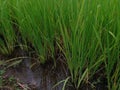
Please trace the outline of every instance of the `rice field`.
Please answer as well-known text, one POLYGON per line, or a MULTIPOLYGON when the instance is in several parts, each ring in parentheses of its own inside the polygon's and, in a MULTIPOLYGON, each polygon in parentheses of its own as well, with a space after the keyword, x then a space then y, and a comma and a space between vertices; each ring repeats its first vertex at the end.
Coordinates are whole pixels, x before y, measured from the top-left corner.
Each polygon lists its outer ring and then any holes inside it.
MULTIPOLYGON (((0 65, 2 66, 2 62, 9 62, 13 53, 16 48, 20 48, 20 49, 25 51, 29 54, 30 51, 34 52, 36 61, 33 63, 47 65, 46 62, 51 61, 54 63, 53 68, 57 67, 56 63, 58 58, 62 56, 66 59, 62 60, 66 63, 68 69, 69 74, 66 79, 55 84, 55 86, 63 82, 63 86, 62 90, 65 90, 65 88, 69 82, 75 90, 98 90, 96 84, 97 83, 102 82, 101 77, 106 82, 102 86, 106 87, 109 90, 120 90, 120 1, 118 0, 0 0, 0 56, 10 56, 7 59, 3 58, 2 60, 0 57, 0 65), (88 86, 93 89, 81 89, 88 86)), ((18 56, 13 58, 19 58, 18 56)), ((29 57, 34 57, 33 55, 29 57)), ((107 90, 103 88, 102 90, 107 90)), ((6 63, 7 67, 8 63, 6 63)), ((60 68, 63 66, 59 67, 60 68)), ((50 90, 52 89, 47 89, 50 90)))

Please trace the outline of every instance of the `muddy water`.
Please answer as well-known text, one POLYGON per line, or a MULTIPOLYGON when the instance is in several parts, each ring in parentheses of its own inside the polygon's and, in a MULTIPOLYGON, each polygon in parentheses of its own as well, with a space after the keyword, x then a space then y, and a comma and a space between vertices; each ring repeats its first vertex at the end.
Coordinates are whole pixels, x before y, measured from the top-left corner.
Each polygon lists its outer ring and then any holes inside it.
MULTIPOLYGON (((54 88, 53 87, 56 83, 64 79, 66 79, 67 75, 67 73, 60 68, 54 69, 52 69, 52 67, 48 65, 47 67, 41 66, 39 66, 32 70, 30 68, 26 67, 27 68, 23 67, 22 66, 22 70, 20 67, 20 70, 17 69, 14 74, 15 74, 15 77, 19 79, 21 81, 27 84, 32 88, 31 90, 33 90, 33 89, 36 90, 62 90, 63 84, 61 84, 54 88)), ((71 90, 69 89, 65 88, 67 89, 65 90, 71 90)))
POLYGON ((64 86, 62 84, 55 88, 54 89, 52 88, 53 86, 54 85, 58 82, 66 78, 66 77, 65 73, 60 70, 56 71, 52 71, 52 69, 50 68, 45 70, 43 67, 39 67, 38 70, 35 71, 35 75, 36 77, 35 78, 38 83, 37 86, 38 84, 38 90, 62 90, 62 86, 64 86))
MULTIPOLYGON (((19 66, 14 68, 15 69, 7 70, 10 72, 7 74, 12 75, 14 75, 15 78, 22 83, 27 84, 31 89, 29 90, 62 90, 63 84, 64 83, 62 83, 56 87, 54 89, 53 87, 56 83, 67 78, 68 76, 68 72, 65 65, 60 61, 58 59, 57 63, 57 67, 55 68, 53 67, 53 63, 51 61, 46 63, 45 65, 38 65, 31 69, 30 67, 31 63, 31 59, 29 58, 24 58, 19 66)), ((17 50, 17 53, 19 53, 19 56, 23 56, 25 57, 28 55, 25 52, 17 50)), ((66 87, 66 89, 64 90, 70 90, 70 88, 66 87)), ((73 90, 72 88, 71 90, 73 90)))
MULTIPOLYGON (((31 89, 26 89, 29 90, 62 90, 63 84, 63 83, 54 88, 53 87, 56 83, 67 78, 69 76, 67 67, 66 66, 63 61, 59 60, 55 61, 57 62, 56 64, 56 68, 53 67, 53 62, 50 61, 50 62, 45 63, 45 65, 37 65, 32 68, 30 68, 31 62, 34 61, 29 58, 23 58, 21 64, 20 63, 17 67, 9 69, 8 70, 6 74, 6 75, 10 76, 13 75, 18 81, 19 82, 24 85, 27 84, 27 86, 31 89)), ((81 86, 79 90, 104 90, 108 90, 106 86, 107 86, 106 81, 106 79, 101 79, 103 80, 99 80, 102 82, 96 84, 94 89, 90 86, 85 84, 86 85, 81 86)), ((16 52, 12 54, 16 55, 15 57, 26 57, 28 56, 26 52, 21 51, 17 50, 17 54, 16 52)), ((64 90, 75 90, 71 85, 71 87, 67 85, 66 89, 64 90)), ((96 81, 99 76, 96 75, 96 79, 94 76, 93 81, 94 81, 95 79, 96 81)))

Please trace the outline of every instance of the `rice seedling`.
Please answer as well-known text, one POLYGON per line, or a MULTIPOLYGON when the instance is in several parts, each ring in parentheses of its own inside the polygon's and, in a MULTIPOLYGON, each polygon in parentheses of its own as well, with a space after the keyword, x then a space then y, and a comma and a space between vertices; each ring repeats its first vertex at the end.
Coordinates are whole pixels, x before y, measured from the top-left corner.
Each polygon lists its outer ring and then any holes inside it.
POLYGON ((41 62, 44 63, 47 58, 48 60, 48 56, 52 57, 54 60, 54 52, 55 34, 55 30, 56 28, 54 18, 54 8, 52 4, 48 6, 49 3, 53 3, 52 2, 48 2, 46 3, 45 1, 41 1, 37 0, 35 3, 33 0, 29 1, 19 0, 21 1, 14 1, 17 3, 13 3, 16 5, 13 7, 15 13, 16 21, 18 22, 19 30, 20 33, 22 38, 22 43, 26 45, 27 45, 27 42, 31 43, 33 47, 34 47, 36 52, 37 52, 41 62))
MULTIPOLYGON (((115 80, 111 80, 114 78, 111 78, 111 77, 116 75, 116 77, 114 79, 117 78, 118 79, 119 79, 119 75, 117 75, 116 74, 115 71, 116 73, 115 69, 118 62, 119 64, 119 39, 118 41, 119 37, 118 39, 119 35, 119 30, 120 30, 117 25, 119 25, 117 21, 119 17, 119 14, 115 11, 117 10, 118 12, 117 8, 118 2, 117 0, 116 1, 112 1, 108 4, 110 4, 108 8, 108 9, 110 13, 107 15, 109 16, 108 20, 108 24, 104 27, 105 31, 104 36, 105 34, 103 42, 104 51, 105 59, 105 64, 106 72, 108 83, 108 89, 111 90, 119 90, 118 87, 118 86, 117 86, 113 83, 117 83, 117 85, 119 85, 119 82, 115 82, 117 81, 115 80), (114 8, 111 8, 111 4, 112 6, 114 8)), ((117 68, 119 68, 118 66, 117 68)))
MULTIPOLYGON (((75 20, 73 16, 72 17, 68 8, 69 13, 68 11, 67 14, 67 15, 70 19, 71 17, 71 22, 74 22, 70 25, 72 26, 67 26, 67 25, 69 22, 66 23, 64 17, 61 15, 64 15, 64 12, 61 12, 65 10, 61 10, 60 20, 60 24, 61 34, 63 38, 64 46, 64 47, 63 51, 67 60, 68 66, 70 70, 72 81, 75 85, 76 88, 78 89, 82 81, 86 76, 88 71, 88 68, 84 68, 87 66, 85 65, 87 61, 88 47, 87 49, 88 42, 86 40, 88 39, 85 27, 86 26, 85 23, 85 19, 83 22, 82 20, 84 17, 83 12, 84 14, 83 8, 84 10, 84 5, 85 1, 83 1, 81 7, 80 5, 80 10, 77 16, 76 15, 77 19, 75 23, 74 19, 75 20), (79 25, 80 23, 80 27, 79 25)), ((72 5, 74 4, 70 4, 69 8, 70 7, 74 7, 72 5)))
POLYGON ((120 70, 119 65, 120 65, 119 61, 120 57, 120 46, 119 48, 120 40, 120 4, 119 0, 76 0, 35 0, 37 1, 31 0, 26 1, 24 0, 10 0, 12 1, 4 0, 5 1, 0 0, 0 35, 4 38, 0 38, 0 52, 7 54, 12 52, 16 41, 24 50, 23 46, 32 47, 38 55, 40 62, 44 64, 48 59, 53 59, 54 63, 56 63, 56 54, 55 50, 57 45, 64 55, 69 69, 70 74, 69 78, 60 82, 66 81, 63 88, 64 90, 67 82, 71 79, 72 83, 77 90, 84 84, 93 83, 89 79, 94 79, 94 75, 100 71, 102 69, 106 69, 103 70, 105 75, 103 77, 107 78, 107 86, 109 90, 120 90, 120 70), (19 31, 19 35, 15 35, 17 30, 18 33, 19 31), (13 27, 14 23, 17 28, 13 27))
MULTIPOLYGON (((64 14, 63 10, 61 10, 60 23, 61 33, 63 38, 64 46, 63 51, 67 60, 68 65, 71 73, 72 82, 74 82, 76 88, 78 89, 80 86, 82 82, 86 76, 89 80, 89 75, 93 75, 97 72, 96 71, 101 64, 102 63, 107 61, 107 66, 109 66, 104 68, 106 68, 108 72, 105 74, 107 74, 108 84, 109 90, 111 90, 111 86, 113 86, 114 88, 113 82, 109 81, 110 77, 111 77, 110 73, 113 71, 114 67, 114 64, 115 66, 117 61, 117 56, 119 61, 119 50, 116 46, 119 46, 119 44, 116 44, 114 39, 116 38, 114 34, 112 34, 116 32, 116 30, 119 31, 119 29, 115 26, 117 25, 116 22, 117 21, 114 16, 110 16, 112 15, 116 15, 114 14, 116 10, 112 10, 112 6, 104 8, 103 7, 103 6, 107 6, 109 3, 110 2, 106 0, 104 4, 103 5, 102 1, 94 1, 92 5, 89 1, 88 6, 85 1, 86 0, 82 0, 82 4, 79 9, 80 10, 77 17, 78 17, 75 24, 72 23, 71 27, 66 25, 69 23, 68 21, 67 24, 66 24, 65 20, 63 16, 64 14), (108 46, 107 50, 110 50, 106 52, 109 53, 109 55, 104 54, 106 51, 106 48, 103 46, 107 44, 108 46), (109 13, 105 14, 105 12, 108 8, 110 10, 109 13), (117 51, 118 53, 116 57, 115 58, 116 53, 114 52, 117 51), (116 48, 115 50, 112 47, 114 47, 116 48), (111 52, 111 48, 114 50, 112 51, 111 52), (68 30, 67 26, 68 27, 70 28, 68 30), (105 37, 107 37, 108 36, 107 40, 105 37), (88 10, 88 12, 84 12, 88 10), (103 25, 107 24, 106 25, 106 26, 103 25), (88 78, 87 75, 87 73, 88 74, 88 78), (108 40, 109 37, 109 42, 108 40), (108 58, 109 56, 109 60, 108 58)), ((113 7, 118 4, 113 4, 114 1, 111 1, 110 4, 112 3, 113 7)), ((71 17, 69 12, 66 12, 69 14, 66 16, 71 17)), ((72 19, 75 20, 75 19, 76 18, 72 19)))
POLYGON ((0 52, 3 54, 10 54, 13 50, 15 43, 15 39, 16 41, 15 37, 16 39, 15 34, 13 30, 12 21, 10 15, 9 2, 6 0, 4 1, 0 0, 0 52))

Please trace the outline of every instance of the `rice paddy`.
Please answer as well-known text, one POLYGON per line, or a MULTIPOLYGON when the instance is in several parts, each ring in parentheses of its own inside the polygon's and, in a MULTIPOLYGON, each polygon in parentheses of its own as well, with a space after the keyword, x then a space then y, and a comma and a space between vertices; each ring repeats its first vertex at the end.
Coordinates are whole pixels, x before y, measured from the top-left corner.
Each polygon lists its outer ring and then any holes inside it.
MULTIPOLYGON (((47 65, 46 62, 53 61, 53 68, 57 67, 56 61, 57 63, 58 58, 67 65, 67 67, 69 74, 66 79, 62 81, 64 84, 62 90, 65 90, 68 82, 76 90, 100 90, 96 88, 104 87, 101 90, 120 90, 120 1, 118 0, 0 0, 0 56, 5 56, 9 58, 5 59, 7 58, 0 59, 0 62, 5 62, 9 61, 12 57, 13 52, 18 48, 28 53, 34 53, 35 56, 28 56, 33 59, 38 60, 33 63, 38 64, 47 65), (99 83, 104 83, 100 86, 98 86, 99 83), (88 89, 83 89, 83 87, 88 87, 88 89), (104 79, 103 81, 100 79, 104 79)), ((60 84, 61 81, 59 81, 55 86, 60 84)), ((3 65, 0 63, 1 67, 3 65)), ((58 67, 61 68, 62 66, 58 67)), ((18 57, 13 57, 16 58, 18 57)), ((52 89, 47 89, 50 90, 52 89)))

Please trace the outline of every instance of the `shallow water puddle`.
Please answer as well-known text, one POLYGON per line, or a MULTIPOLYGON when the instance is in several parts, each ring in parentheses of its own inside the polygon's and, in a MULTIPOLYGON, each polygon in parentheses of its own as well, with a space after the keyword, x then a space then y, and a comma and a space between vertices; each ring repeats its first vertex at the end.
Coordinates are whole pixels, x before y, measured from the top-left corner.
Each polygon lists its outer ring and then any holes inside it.
MULTIPOLYGON (((27 84, 31 89, 29 90, 62 90, 63 84, 58 85, 57 87, 53 88, 54 85, 60 81, 66 79, 68 75, 68 74, 62 67, 61 68, 59 64, 58 66, 55 70, 52 66, 51 68, 51 65, 46 66, 38 65, 40 66, 36 67, 32 70, 28 67, 21 67, 23 66, 16 68, 13 69, 13 68, 7 72, 8 76, 14 75, 15 78, 20 82, 24 84, 27 84)), ((67 88, 65 89, 67 90, 67 88)), ((70 90, 69 88, 68 90, 70 90)))

